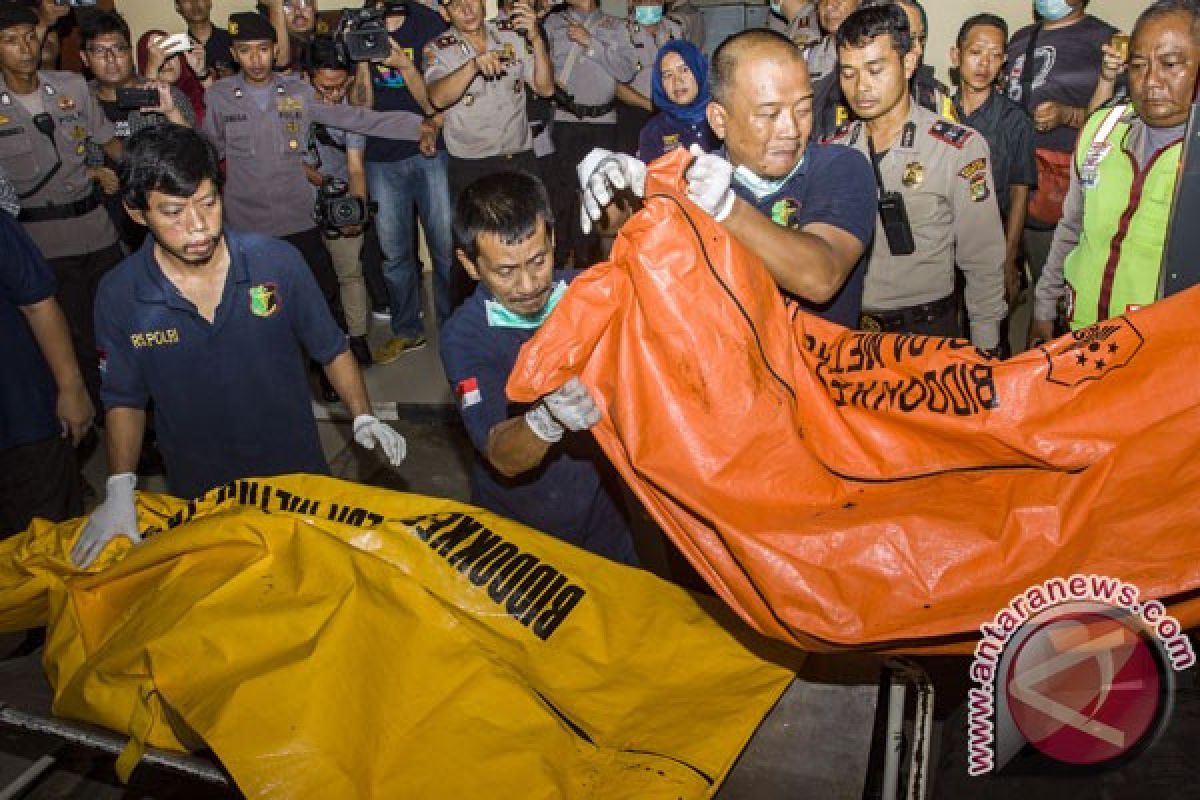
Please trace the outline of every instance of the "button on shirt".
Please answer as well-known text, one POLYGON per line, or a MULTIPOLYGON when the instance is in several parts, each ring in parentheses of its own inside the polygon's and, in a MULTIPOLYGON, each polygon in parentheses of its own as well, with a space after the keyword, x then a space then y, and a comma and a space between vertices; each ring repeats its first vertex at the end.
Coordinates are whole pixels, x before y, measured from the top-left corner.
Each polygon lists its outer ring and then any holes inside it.
MULTIPOLYGON (((813 143, 809 145, 800 165, 781 190, 760 197, 736 181, 732 186, 736 194, 779 225, 798 230, 815 223, 828 224, 851 234, 868 249, 874 236, 876 204, 874 182, 870 166, 862 156, 848 147, 813 143)), ((861 307, 866 259, 865 254, 852 270, 841 289, 830 302, 820 305, 798 300, 805 310, 835 323, 852 328, 857 326, 861 307)))
POLYGON ((462 419, 476 452, 472 470, 472 503, 622 563, 637 563, 629 528, 615 500, 617 488, 610 481, 611 469, 590 436, 568 434, 561 443, 552 446, 543 464, 530 472, 511 479, 501 476, 486 461, 487 437, 492 428, 519 412, 511 408, 504 390, 520 350, 537 330, 489 326, 485 303, 493 298, 482 284, 447 322, 441 334, 441 355, 445 371, 458 397, 462 419))
MULTIPOLYGON (((487 51, 499 53, 506 63, 503 73, 494 79, 486 79, 481 73, 473 79, 460 99, 444 112, 443 134, 448 152, 458 159, 476 159, 520 153, 532 149, 532 140, 526 108, 526 83, 532 83, 534 74, 534 56, 525 38, 513 28, 510 20, 488 20, 484 26, 487 51)), ((474 59, 480 53, 456 31, 452 29, 426 46, 424 77, 427 85, 446 77, 474 59)))
POLYGON ((226 283, 212 323, 208 322, 165 276, 155 260, 153 239, 104 277, 98 291, 95 316, 97 340, 102 356, 102 399, 105 408, 123 407, 142 409, 154 400, 156 428, 172 494, 188 498, 237 478, 301 472, 328 474, 312 411, 304 358, 327 364, 346 349, 346 342, 300 253, 286 243, 259 235, 226 230, 225 237, 231 259, 226 283))
MULTIPOLYGON (((971 322, 971 340, 978 348, 991 349, 999 344, 999 325, 1007 313, 1004 290, 1005 237, 995 203, 989 151, 985 139, 973 130, 947 121, 912 101, 909 118, 896 142, 881 157, 879 167, 886 190, 902 194, 916 249, 912 255, 892 256, 881 222, 876 213, 876 234, 869 260, 862 305, 866 311, 887 311, 907 308, 945 298, 953 292, 955 263, 966 277, 965 298, 971 322)), ((858 121, 840 128, 831 141, 868 153, 868 134, 864 122, 858 121)))
MULTIPOLYGON (((48 71, 38 73, 39 83, 38 94, 45 111, 54 121, 54 132, 49 138, 36 127, 33 117, 0 78, 0 169, 20 193, 30 192, 52 170, 60 158, 62 164, 57 173, 46 185, 31 196, 22 198, 22 208, 30 209, 72 204, 88 198, 95 188, 87 170, 87 142, 105 145, 114 137, 114 129, 80 75, 68 72, 48 71)), ((76 218, 25 223, 25 228, 47 259, 81 255, 103 249, 117 242, 117 232, 106 210, 102 206, 76 218)))
POLYGON ((1033 144, 1034 130, 1032 120, 1023 108, 999 93, 993 92, 984 103, 969 116, 965 114, 957 97, 955 104, 958 119, 965 125, 978 131, 988 143, 991 157, 991 165, 997 200, 1002 217, 1006 218, 1010 205, 1010 186, 1022 185, 1034 188, 1037 184, 1037 167, 1033 144))
MULTIPOLYGON (((555 83, 572 96, 578 105, 601 106, 614 102, 616 84, 632 82, 636 74, 637 57, 629 41, 624 20, 597 10, 585 15, 571 9, 554 12, 546 16, 543 25, 553 64, 555 83), (590 43, 585 47, 574 42, 568 36, 570 22, 584 26, 592 36, 590 43)), ((560 107, 555 114, 555 120, 570 122, 582 121, 594 124, 616 124, 615 110, 599 116, 582 119, 560 107)))
POLYGON ((419 139, 422 116, 411 112, 381 113, 347 105, 333 105, 318 103, 313 88, 297 77, 275 76, 267 86, 250 88, 240 74, 216 82, 205 95, 208 106, 202 129, 213 139, 220 157, 226 160, 225 219, 231 227, 282 237, 315 228, 312 213, 315 189, 308 181, 302 165, 310 126, 315 123, 368 135, 414 140, 419 139), (253 95, 258 92, 266 92, 266 109, 260 106, 253 95))
POLYGON ((8 213, 0 213, 0 315, 0 342, 5 354, 0 360, 0 451, 61 435, 61 426, 56 415, 57 388, 52 375, 21 308, 39 303, 54 296, 56 285, 52 270, 22 227, 8 213))

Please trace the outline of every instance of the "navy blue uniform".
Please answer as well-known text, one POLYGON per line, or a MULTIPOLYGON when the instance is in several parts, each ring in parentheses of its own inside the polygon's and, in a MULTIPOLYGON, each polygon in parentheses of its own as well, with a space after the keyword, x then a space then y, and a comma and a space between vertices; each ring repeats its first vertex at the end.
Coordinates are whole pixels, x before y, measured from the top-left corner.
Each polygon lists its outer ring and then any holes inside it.
POLYGON ((798 300, 806 311, 849 328, 856 328, 859 322, 867 255, 874 234, 877 205, 877 191, 871 166, 861 154, 845 146, 810 143, 799 166, 780 190, 759 197, 736 181, 732 184, 736 194, 778 224, 796 230, 815 223, 828 224, 853 235, 863 243, 864 255, 850 273, 840 291, 827 303, 819 305, 798 300))
POLYGON ((653 162, 663 155, 681 147, 687 150, 693 144, 697 144, 706 152, 711 152, 716 145, 717 141, 707 122, 690 123, 660 111, 644 125, 640 133, 637 157, 647 164, 653 162))
POLYGON ((346 342, 302 257, 291 245, 265 236, 225 230, 231 261, 222 296, 211 325, 164 275, 154 259, 152 239, 105 277, 99 288, 95 317, 103 367, 101 395, 105 408, 124 407, 143 409, 153 398, 157 434, 172 494, 189 498, 236 478, 301 472, 328 474, 311 407, 304 357, 327 364, 347 348, 346 342))
POLYGON ((612 471, 590 436, 567 434, 563 441, 553 446, 540 467, 510 480, 496 472, 485 459, 488 434, 492 428, 523 410, 511 408, 504 391, 522 345, 536 333, 536 329, 489 326, 485 303, 493 298, 482 283, 446 323, 441 335, 441 355, 446 374, 457 392, 462 418, 476 451, 472 471, 472 503, 616 561, 635 565, 637 561, 628 524, 615 498, 619 495, 612 471))

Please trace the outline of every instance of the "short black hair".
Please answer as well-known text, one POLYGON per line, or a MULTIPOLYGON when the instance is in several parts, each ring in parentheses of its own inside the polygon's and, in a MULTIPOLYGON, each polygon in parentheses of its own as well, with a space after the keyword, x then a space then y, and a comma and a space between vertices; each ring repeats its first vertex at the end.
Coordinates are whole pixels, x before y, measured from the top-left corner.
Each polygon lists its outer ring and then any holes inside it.
POLYGON ((100 36, 110 34, 120 34, 128 45, 133 45, 130 29, 127 22, 120 13, 113 11, 101 11, 86 17, 86 23, 81 25, 81 47, 86 49, 94 39, 100 36))
POLYGON ((758 28, 743 31, 728 37, 715 49, 710 63, 709 80, 711 95, 716 102, 721 103, 727 98, 742 51, 751 47, 775 44, 785 48, 794 53, 798 60, 803 61, 803 54, 793 41, 785 35, 772 29, 758 28))
POLYGON ((511 171, 489 175, 475 181, 462 191, 456 203, 453 229, 456 246, 473 262, 478 258, 478 237, 482 234, 496 235, 504 244, 513 244, 524 241, 534 233, 539 219, 543 221, 548 234, 553 233, 554 219, 546 190, 540 179, 524 171, 511 171))
POLYGON ((311 75, 318 70, 327 69, 345 71, 350 72, 351 68, 342 57, 333 36, 329 35, 321 35, 314 38, 307 50, 305 61, 305 70, 311 75))
POLYGON ((894 48, 902 57, 912 51, 913 42, 911 28, 907 15, 901 7, 893 3, 883 5, 861 8, 847 17, 836 34, 836 46, 840 49, 846 47, 863 47, 876 38, 882 36, 890 37, 894 48))
POLYGON ((136 133, 128 140, 118 169, 122 199, 130 209, 147 210, 151 191, 181 198, 191 197, 208 178, 220 189, 223 183, 216 147, 206 135, 191 128, 170 123, 163 123, 144 128, 136 133))
POLYGON ((1190 15, 1192 19, 1191 31, 1194 40, 1200 43, 1200 3, 1195 0, 1157 0, 1144 9, 1138 17, 1133 28, 1132 34, 1135 35, 1142 26, 1151 20, 1159 17, 1177 13, 1190 15))
POLYGON ((960 49, 964 44, 973 28, 980 26, 994 27, 1000 30, 1006 43, 1009 37, 1009 30, 1007 22, 1002 18, 992 13, 984 12, 975 15, 967 19, 961 26, 957 36, 956 43, 960 49))

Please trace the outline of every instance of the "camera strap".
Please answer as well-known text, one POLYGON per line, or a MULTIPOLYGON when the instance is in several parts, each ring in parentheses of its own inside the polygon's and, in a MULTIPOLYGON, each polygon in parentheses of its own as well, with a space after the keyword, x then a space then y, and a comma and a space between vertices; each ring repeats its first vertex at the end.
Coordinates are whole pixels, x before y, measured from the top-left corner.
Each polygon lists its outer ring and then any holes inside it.
POLYGON ((18 195, 19 199, 27 199, 41 192, 57 174, 61 169, 63 162, 54 136, 56 125, 52 116, 44 111, 33 118, 34 127, 41 133, 48 138, 54 150, 56 162, 52 168, 42 177, 36 185, 29 190, 18 195))
POLYGON ((873 141, 868 130, 866 137, 870 161, 872 166, 878 191, 879 198, 882 199, 887 192, 879 166, 880 157, 878 156, 873 144, 873 141))

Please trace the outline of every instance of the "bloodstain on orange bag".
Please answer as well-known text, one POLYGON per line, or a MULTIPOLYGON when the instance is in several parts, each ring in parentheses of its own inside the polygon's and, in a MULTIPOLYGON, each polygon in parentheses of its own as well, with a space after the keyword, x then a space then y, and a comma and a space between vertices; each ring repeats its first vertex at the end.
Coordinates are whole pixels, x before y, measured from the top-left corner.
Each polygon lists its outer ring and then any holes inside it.
POLYGON ((1187 594, 1200 586, 1200 401, 1199 292, 1193 291, 1073 334, 1004 362, 990 358, 962 340, 849 331, 806 313, 782 297, 760 260, 684 197, 682 175, 689 157, 682 151, 659 160, 649 170, 645 208, 624 225, 609 260, 579 277, 541 330, 525 347, 507 386, 512 400, 530 403, 577 375, 591 388, 605 416, 593 432, 608 456, 662 528, 723 599, 761 632, 814 651, 866 646, 901 651, 969 651, 979 626, 1025 588, 1052 577, 1091 572, 1131 581, 1148 597, 1167 598, 1185 628, 1200 622, 1200 602, 1187 594))

